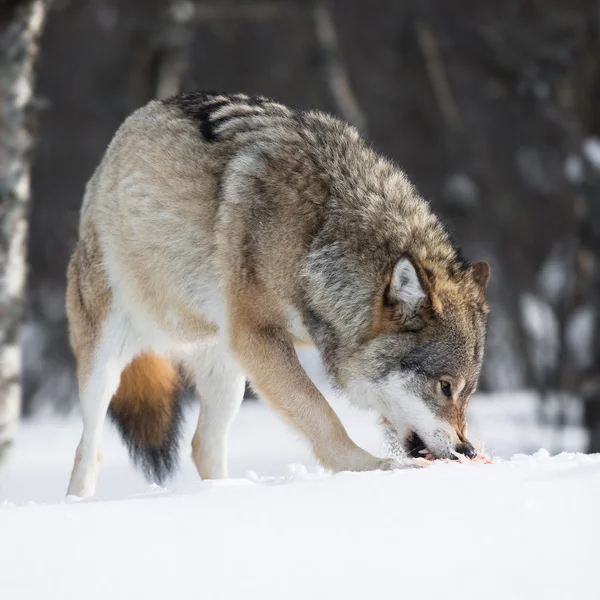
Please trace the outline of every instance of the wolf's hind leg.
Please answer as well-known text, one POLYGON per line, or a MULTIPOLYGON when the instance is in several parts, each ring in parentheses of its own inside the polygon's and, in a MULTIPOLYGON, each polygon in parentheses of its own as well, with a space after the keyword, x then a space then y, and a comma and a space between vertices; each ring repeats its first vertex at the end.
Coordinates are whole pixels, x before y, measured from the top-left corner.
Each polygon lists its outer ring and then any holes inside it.
POLYGON ((95 492, 101 459, 101 441, 104 422, 111 399, 119 387, 121 373, 131 359, 126 349, 128 333, 124 318, 111 314, 107 318, 102 329, 102 333, 96 344, 80 348, 78 352, 78 369, 79 389, 83 423, 83 433, 76 452, 75 460, 67 495, 82 497, 92 496, 95 492))
POLYGON ((227 478, 227 440, 230 426, 238 411, 244 396, 245 378, 239 367, 226 349, 219 343, 204 347, 195 354, 193 368, 197 391, 200 397, 200 413, 197 428, 192 443, 192 457, 200 475, 204 479, 227 478))

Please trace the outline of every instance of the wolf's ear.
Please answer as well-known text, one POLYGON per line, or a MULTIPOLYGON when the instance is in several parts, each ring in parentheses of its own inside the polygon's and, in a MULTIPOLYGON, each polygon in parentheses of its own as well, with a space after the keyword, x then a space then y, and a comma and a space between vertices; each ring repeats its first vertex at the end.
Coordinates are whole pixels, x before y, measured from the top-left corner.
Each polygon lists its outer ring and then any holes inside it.
POLYGON ((410 259, 403 257, 395 265, 390 283, 389 292, 389 300, 393 303, 399 303, 401 307, 401 311, 406 314, 413 314, 418 311, 419 305, 428 296, 423 288, 415 267, 410 259))
POLYGON ((472 263, 472 270, 473 276, 475 283, 479 285, 482 290, 485 289, 489 281, 490 275, 490 267, 488 263, 484 261, 472 263))

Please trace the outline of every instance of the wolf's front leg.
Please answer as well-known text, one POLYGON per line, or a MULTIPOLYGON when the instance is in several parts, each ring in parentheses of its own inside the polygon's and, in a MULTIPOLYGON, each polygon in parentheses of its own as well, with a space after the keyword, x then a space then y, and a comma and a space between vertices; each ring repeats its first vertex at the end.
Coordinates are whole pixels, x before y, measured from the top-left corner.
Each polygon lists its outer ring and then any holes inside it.
POLYGON ((356 445, 350 438, 337 415, 306 374, 298 359, 289 334, 283 327, 268 323, 255 307, 261 303, 254 300, 252 308, 240 302, 230 305, 230 343, 233 352, 251 380, 253 387, 258 390, 266 401, 311 441, 314 454, 325 467, 334 471, 364 471, 381 469, 386 470, 402 466, 394 460, 377 458, 356 445))

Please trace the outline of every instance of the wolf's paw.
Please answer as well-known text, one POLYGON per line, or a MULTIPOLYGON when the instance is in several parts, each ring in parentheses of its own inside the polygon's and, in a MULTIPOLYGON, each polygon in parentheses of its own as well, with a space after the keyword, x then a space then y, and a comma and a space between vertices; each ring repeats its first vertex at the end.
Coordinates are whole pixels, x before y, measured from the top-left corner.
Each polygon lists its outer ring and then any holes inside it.
POLYGON ((378 469, 385 471, 404 469, 421 468, 429 466, 431 462, 425 459, 419 458, 389 458, 385 459, 380 459, 378 469))
POLYGON ((404 457, 400 458, 380 458, 373 455, 354 445, 349 452, 332 454, 327 455, 323 452, 314 452, 325 467, 334 472, 338 472, 349 471, 358 472, 382 470, 387 471, 402 469, 423 467, 432 463, 424 459, 404 457))

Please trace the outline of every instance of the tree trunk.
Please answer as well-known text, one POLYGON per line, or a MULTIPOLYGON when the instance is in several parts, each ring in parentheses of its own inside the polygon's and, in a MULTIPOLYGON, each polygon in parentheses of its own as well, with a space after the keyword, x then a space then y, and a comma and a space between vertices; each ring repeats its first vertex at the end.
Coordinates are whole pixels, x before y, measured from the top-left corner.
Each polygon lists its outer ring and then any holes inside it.
POLYGON ((169 0, 166 18, 166 23, 153 57, 150 97, 155 97, 159 99, 165 99, 182 91, 182 82, 188 68, 188 59, 192 42, 194 29, 194 22, 196 15, 196 2, 192 0, 169 0))
POLYGON ((25 255, 29 198, 29 171, 32 142, 31 119, 33 75, 39 39, 45 16, 45 0, 7 0, 0 8, 0 465, 5 457, 13 439, 20 412, 21 396, 20 373, 21 356, 20 339, 26 271, 25 255))
POLYGON ((595 180, 589 187, 588 192, 585 196, 587 202, 581 224, 581 247, 578 258, 581 268, 582 275, 587 286, 588 296, 591 304, 596 310, 594 327, 593 350, 592 363, 588 373, 582 378, 581 387, 581 392, 584 402, 584 421, 589 436, 587 452, 596 453, 600 452, 600 320, 599 316, 600 296, 600 208, 598 200, 600 192, 600 176, 596 175, 595 180))

